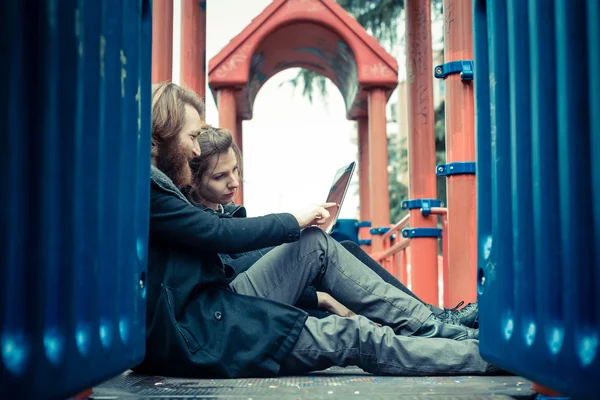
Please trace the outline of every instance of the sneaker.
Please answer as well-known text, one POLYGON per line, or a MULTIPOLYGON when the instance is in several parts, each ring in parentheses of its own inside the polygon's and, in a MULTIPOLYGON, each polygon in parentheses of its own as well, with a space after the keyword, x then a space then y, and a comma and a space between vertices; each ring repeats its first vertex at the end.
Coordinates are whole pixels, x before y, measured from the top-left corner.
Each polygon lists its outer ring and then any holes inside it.
POLYGON ((478 329, 478 303, 470 303, 462 308, 459 308, 465 303, 462 301, 453 308, 451 309, 446 309, 440 314, 438 314, 435 316, 443 321, 448 322, 458 323, 470 328, 478 329))
POLYGON ((434 314, 431 314, 424 322, 420 328, 410 336, 414 336, 428 338, 443 338, 460 341, 468 339, 478 339, 478 329, 472 329, 457 323, 443 321, 435 316, 434 314))

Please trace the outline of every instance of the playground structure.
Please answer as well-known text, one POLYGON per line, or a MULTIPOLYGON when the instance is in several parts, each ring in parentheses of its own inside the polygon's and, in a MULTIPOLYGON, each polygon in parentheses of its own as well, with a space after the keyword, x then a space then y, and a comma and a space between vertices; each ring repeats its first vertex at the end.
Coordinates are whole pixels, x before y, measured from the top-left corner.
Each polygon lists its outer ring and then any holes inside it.
MULTIPOLYGON (((411 263, 412 289, 427 302, 438 302, 438 239, 443 239, 444 305, 479 299, 481 312, 481 351, 486 359, 568 395, 594 396, 593 378, 599 376, 600 294, 600 211, 592 205, 600 199, 600 178, 590 159, 600 148, 600 78, 594 71, 600 63, 600 9, 596 0, 555 0, 550 7, 544 0, 444 0, 445 64, 433 69, 431 53, 430 1, 406 0, 410 177, 409 217, 390 226, 388 213, 385 103, 397 82, 397 64, 369 35, 332 0, 275 0, 205 68, 206 1, 182 0, 182 82, 204 96, 206 77, 218 103, 221 125, 231 130, 241 145, 241 120, 251 118, 253 101, 262 84, 281 69, 297 66, 316 69, 336 83, 347 103, 347 117, 358 121, 361 219, 372 224, 361 229, 362 240, 372 234, 371 254, 406 283, 406 264, 411 263), (434 166, 432 75, 446 79, 447 165, 434 166), (317 36, 327 39, 320 56, 312 35, 281 41, 307 24, 318 25, 317 36), (447 208, 435 198, 435 171, 449 178, 447 208), (587 84, 572 84, 574 74, 587 84)), ((172 1, 104 1, 43 8, 35 28, 25 31, 26 9, 20 2, 3 6, 3 51, 11 62, 1 64, 3 75, 12 79, 1 105, 3 131, 20 133, 0 150, 5 181, 16 190, 1 201, 5 291, 0 318, 2 337, 2 385, 30 396, 71 394, 137 364, 143 355, 147 200, 149 125, 149 83, 171 79, 173 14, 172 1), (43 170, 42 184, 24 188, 26 177, 33 173, 25 160, 32 142, 42 136, 44 152, 34 149, 43 170), (44 277, 34 283, 35 299, 25 300, 30 275, 44 277), (108 193, 116 173, 126 171, 113 195, 108 193), (38 197, 36 190, 48 194, 41 206, 24 200, 38 197), (118 148, 118 162, 104 153, 106 148, 118 148), (90 263, 104 267, 101 277, 90 272, 90 263), (85 136, 83 121, 100 129, 85 136), (58 313, 59 307, 74 308, 65 315, 58 313), (50 187, 52 182, 60 182, 65 190, 50 187), (111 236, 115 226, 127 228, 111 236), (66 153, 55 144, 63 139, 66 153), (130 188, 135 187, 135 201, 131 202, 130 188), (39 120, 29 118, 44 109, 39 120), (54 383, 67 376, 60 387, 54 383), (35 211, 31 217, 25 203, 35 211)))
MULTIPOLYGON (((390 229, 387 160, 386 103, 398 83, 397 63, 367 32, 334 1, 307 0, 297 1, 275 0, 209 62, 208 82, 218 105, 220 126, 230 129, 239 147, 243 142, 242 120, 251 119, 254 99, 264 83, 279 71, 294 67, 303 67, 322 73, 338 87, 346 103, 347 117, 357 121, 358 132, 361 238, 372 242, 365 248, 405 282, 409 279, 413 289, 423 300, 438 304, 438 237, 447 238, 444 255, 444 304, 455 304, 462 300, 476 301, 475 185, 474 170, 458 170, 460 166, 474 163, 473 103, 472 82, 462 80, 459 75, 446 76, 449 108, 457 117, 449 116, 447 150, 449 164, 445 173, 448 177, 448 203, 454 206, 449 217, 436 196, 434 129, 430 2, 415 1, 407 3, 407 58, 409 106, 410 199, 406 204, 411 216, 390 229), (442 216, 444 226, 451 232, 453 217, 460 229, 457 234, 443 236, 437 220, 437 214, 442 216), (408 263, 415 266, 410 277, 406 272, 408 263), (427 207, 441 208, 429 215, 427 207), (410 244, 410 260, 405 249, 410 244), (399 234, 409 223, 411 228, 399 234)), ((471 8, 461 0, 447 3, 456 16, 466 16, 463 24, 449 24, 446 28, 446 52, 453 57, 472 60, 471 8)), ((172 4, 169 11, 154 15, 154 36, 162 39, 153 46, 153 80, 170 80, 170 59, 172 40, 164 39, 172 36, 172 4)), ((181 46, 186 52, 182 61, 182 83, 194 87, 199 72, 205 70, 204 63, 194 63, 197 74, 190 74, 189 60, 197 60, 196 50, 181 46)), ((204 24, 196 25, 196 30, 187 29, 184 21, 181 43, 190 43, 204 34, 204 24)), ((205 21, 205 8, 189 9, 189 2, 183 1, 185 19, 205 21)))

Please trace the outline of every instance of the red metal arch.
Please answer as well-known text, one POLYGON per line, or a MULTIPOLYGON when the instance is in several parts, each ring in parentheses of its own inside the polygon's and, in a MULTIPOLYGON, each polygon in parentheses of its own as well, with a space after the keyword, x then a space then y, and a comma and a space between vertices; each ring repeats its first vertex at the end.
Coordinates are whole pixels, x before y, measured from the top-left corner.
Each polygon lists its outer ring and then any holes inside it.
POLYGON ((339 35, 328 27, 309 21, 296 21, 278 28, 265 37, 263 41, 258 44, 250 62, 248 82, 247 87, 248 97, 241 100, 248 104, 240 104, 238 114, 244 113, 245 118, 251 119, 254 100, 259 90, 272 76, 285 69, 297 67, 307 68, 323 75, 328 78, 338 87, 345 101, 347 114, 363 112, 355 106, 354 101, 358 92, 358 69, 355 55, 353 51, 339 35))
MULTIPOLYGON (((347 117, 358 121, 361 219, 372 221, 374 226, 390 226, 387 165, 386 102, 398 83, 398 68, 396 60, 381 47, 378 42, 365 31, 363 27, 333 0, 275 0, 218 54, 209 63, 209 85, 217 102, 221 126, 232 131, 238 145, 242 145, 242 120, 251 119, 254 100, 259 90, 270 77, 287 68, 302 67, 317 71, 332 80, 341 92, 346 104, 347 117)), ((378 252, 381 241, 374 237, 373 250, 378 252)))
POLYGON ((330 78, 338 87, 345 97, 348 119, 355 119, 367 115, 368 89, 374 87, 385 88, 387 98, 397 85, 397 72, 398 68, 396 60, 384 50, 374 38, 368 35, 364 29, 333 0, 275 0, 220 52, 209 62, 209 85, 215 96, 220 88, 227 87, 236 89, 237 115, 243 119, 252 119, 252 100, 258 90, 251 86, 253 80, 251 75, 252 65, 262 54, 268 63, 272 58, 284 59, 288 57, 285 68, 279 68, 276 63, 270 62, 267 70, 261 72, 269 77, 286 68, 297 67, 304 67, 315 70, 330 78), (356 87, 355 91, 349 93, 337 77, 333 67, 328 61, 333 60, 338 56, 337 44, 344 45, 356 66, 356 76, 353 83, 356 87), (320 52, 322 57, 315 56, 320 52), (300 48, 295 44, 303 44, 300 48))

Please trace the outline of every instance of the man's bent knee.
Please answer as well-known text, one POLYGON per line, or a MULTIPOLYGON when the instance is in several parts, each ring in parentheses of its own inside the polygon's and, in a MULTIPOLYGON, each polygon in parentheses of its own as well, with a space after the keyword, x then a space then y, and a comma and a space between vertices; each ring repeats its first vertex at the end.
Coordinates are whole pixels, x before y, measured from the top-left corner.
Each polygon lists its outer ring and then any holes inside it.
POLYGON ((328 234, 319 227, 309 227, 304 229, 301 233, 299 241, 307 241, 314 242, 315 245, 320 244, 326 245, 327 241, 330 239, 328 234))

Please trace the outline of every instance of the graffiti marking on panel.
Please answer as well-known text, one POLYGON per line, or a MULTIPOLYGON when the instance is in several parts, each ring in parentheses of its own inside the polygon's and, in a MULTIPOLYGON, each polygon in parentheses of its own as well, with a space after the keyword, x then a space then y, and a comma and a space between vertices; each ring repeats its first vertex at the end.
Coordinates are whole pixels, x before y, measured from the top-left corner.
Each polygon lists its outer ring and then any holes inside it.
POLYGON ((104 60, 105 56, 105 51, 106 41, 104 37, 105 36, 100 36, 100 76, 104 76, 105 64, 104 60))
POLYGON ((123 50, 121 48, 120 52, 121 70, 121 96, 125 98, 125 78, 127 77, 126 64, 127 60, 123 50))
POLYGON ((241 46, 233 55, 231 55, 228 59, 216 72, 217 77, 222 78, 224 77, 232 71, 234 71, 240 65, 246 64, 247 61, 254 46, 250 43, 241 46))
POLYGON ((362 74, 367 76, 381 78, 393 77, 393 73, 389 67, 380 62, 381 63, 374 64, 369 66, 365 65, 362 66, 362 74))
POLYGON ((77 39, 77 46, 78 54, 80 58, 83 56, 83 33, 81 17, 79 9, 75 9, 75 35, 77 39))

